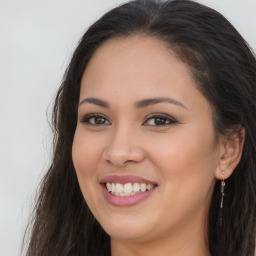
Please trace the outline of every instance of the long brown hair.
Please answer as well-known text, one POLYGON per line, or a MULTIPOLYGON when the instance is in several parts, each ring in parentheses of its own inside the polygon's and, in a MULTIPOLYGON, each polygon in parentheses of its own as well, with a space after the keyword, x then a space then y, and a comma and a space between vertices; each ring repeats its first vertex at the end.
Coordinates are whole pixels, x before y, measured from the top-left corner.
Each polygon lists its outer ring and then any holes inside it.
POLYGON ((103 42, 115 37, 127 37, 133 34, 145 34, 157 38, 166 42, 182 61, 190 66, 199 89, 212 105, 214 116, 213 124, 217 133, 225 134, 231 130, 237 133, 237 127, 244 127, 246 134, 242 158, 231 177, 226 182, 222 226, 218 225, 220 206, 220 182, 216 183, 213 194, 208 217, 208 239, 209 249, 212 256, 253 256, 255 248, 256 220, 256 83, 256 61, 251 49, 236 30, 221 14, 210 8, 195 2, 187 0, 161 1, 153 0, 135 0, 122 5, 105 14, 88 29, 80 41, 74 53, 57 94, 53 111, 54 150, 52 163, 41 183, 40 190, 31 225, 28 249, 26 255, 31 256, 110 255, 110 238, 95 219, 89 209, 81 193, 72 161, 71 152, 72 144, 77 122, 77 111, 81 78, 86 66, 92 55, 103 42))

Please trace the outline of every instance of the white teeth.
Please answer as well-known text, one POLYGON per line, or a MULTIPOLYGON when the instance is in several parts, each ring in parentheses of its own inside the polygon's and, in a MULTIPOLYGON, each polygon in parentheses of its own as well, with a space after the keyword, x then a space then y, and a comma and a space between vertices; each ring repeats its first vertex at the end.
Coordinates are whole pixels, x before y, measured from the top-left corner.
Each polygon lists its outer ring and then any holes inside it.
POLYGON ((119 193, 123 193, 123 185, 119 183, 116 183, 115 190, 115 192, 119 193))
POLYGON ((114 193, 115 191, 115 184, 113 182, 112 185, 111 191, 114 193))
POLYGON ((136 192, 140 191, 140 184, 138 183, 134 183, 133 188, 134 192, 136 192))
POLYGON ((106 183, 106 186, 108 191, 112 191, 112 184, 108 183, 106 183))
POLYGON ((124 192, 127 193, 131 193, 133 191, 133 187, 131 183, 128 183, 124 185, 124 192))
POLYGON ((107 181, 106 186, 107 190, 111 193, 117 196, 130 196, 135 194, 144 192, 153 189, 154 185, 153 184, 139 183, 133 183, 135 184, 129 183, 124 184, 116 183, 108 183, 107 181))
POLYGON ((147 184, 143 183, 141 185, 141 191, 144 192, 146 191, 146 185, 147 184))
POLYGON ((153 185, 152 184, 148 184, 146 187, 148 191, 149 190, 153 188, 153 185))

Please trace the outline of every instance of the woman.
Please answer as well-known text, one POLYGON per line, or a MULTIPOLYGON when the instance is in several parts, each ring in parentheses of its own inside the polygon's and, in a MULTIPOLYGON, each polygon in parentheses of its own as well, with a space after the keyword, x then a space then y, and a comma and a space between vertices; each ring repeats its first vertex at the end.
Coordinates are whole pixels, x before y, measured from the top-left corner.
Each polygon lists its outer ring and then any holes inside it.
POLYGON ((107 13, 87 30, 75 51, 56 98, 53 114, 55 137, 54 157, 50 168, 43 181, 36 208, 31 237, 27 255, 33 256, 56 255, 152 255, 253 256, 255 248, 256 158, 256 118, 256 62, 252 51, 236 30, 222 15, 207 7, 189 0, 163 1, 138 1, 127 3, 107 13))

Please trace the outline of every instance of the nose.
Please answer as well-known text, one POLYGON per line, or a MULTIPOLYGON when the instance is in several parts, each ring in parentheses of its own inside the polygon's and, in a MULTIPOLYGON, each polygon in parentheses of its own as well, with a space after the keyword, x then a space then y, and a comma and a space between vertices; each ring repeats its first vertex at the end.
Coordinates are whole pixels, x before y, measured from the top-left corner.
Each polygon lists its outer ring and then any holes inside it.
POLYGON ((140 140, 136 134, 135 132, 130 129, 125 128, 123 129, 119 129, 115 131, 114 130, 111 136, 110 136, 108 144, 104 151, 102 156, 104 161, 109 164, 114 166, 120 168, 124 167, 131 163, 139 163, 143 161, 145 157, 144 151, 140 145, 140 140))

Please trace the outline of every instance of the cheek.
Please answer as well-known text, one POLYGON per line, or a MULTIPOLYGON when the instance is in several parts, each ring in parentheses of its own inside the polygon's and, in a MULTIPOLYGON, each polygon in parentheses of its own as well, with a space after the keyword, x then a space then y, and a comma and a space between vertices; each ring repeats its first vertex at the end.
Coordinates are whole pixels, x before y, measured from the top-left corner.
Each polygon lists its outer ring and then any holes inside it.
POLYGON ((73 162, 81 190, 85 199, 88 204, 92 204, 93 199, 90 195, 96 195, 95 190, 100 188, 94 185, 98 183, 98 166, 101 159, 102 152, 103 148, 102 143, 100 136, 92 136, 83 132, 82 128, 78 127, 75 134, 72 147, 72 156, 73 162))
POLYGON ((168 138, 163 138, 163 140, 153 143, 150 154, 152 157, 152 161, 159 171, 159 176, 163 184, 163 192, 166 200, 165 204, 165 210, 169 209, 168 212, 173 212, 174 205, 177 211, 178 212, 183 213, 200 208, 200 205, 206 205, 212 190, 215 179, 214 176, 217 165, 217 157, 215 147, 214 136, 211 136, 207 133, 203 134, 199 132, 194 132, 192 128, 191 130, 186 132, 175 132, 175 136, 170 134, 168 138))
POLYGON ((75 134, 72 147, 72 158, 80 188, 84 198, 87 204, 90 209, 94 214, 94 216, 98 219, 99 217, 97 213, 101 206, 100 204, 101 200, 99 196, 101 194, 101 190, 100 186, 95 185, 99 182, 98 172, 102 154, 104 146, 104 142, 100 136, 91 136, 83 131, 82 127, 78 127, 75 134))
POLYGON ((202 168, 211 169, 211 165, 215 166, 217 162, 217 156, 215 147, 214 136, 211 134, 214 132, 209 132, 204 134, 199 131, 193 131, 193 129, 187 129, 186 132, 182 131, 175 131, 171 133, 166 136, 151 137, 150 142, 151 146, 147 148, 152 161, 157 165, 162 166, 158 169, 166 170, 166 175, 174 173, 178 176, 184 174, 199 173, 203 171, 202 168))
POLYGON ((83 132, 82 128, 78 127, 75 134, 72 147, 72 157, 76 172, 77 172, 78 178, 80 177, 78 176, 90 176, 97 173, 95 170, 101 158, 102 153, 103 149, 103 145, 102 140, 100 136, 90 136, 90 134, 87 134, 83 132))

